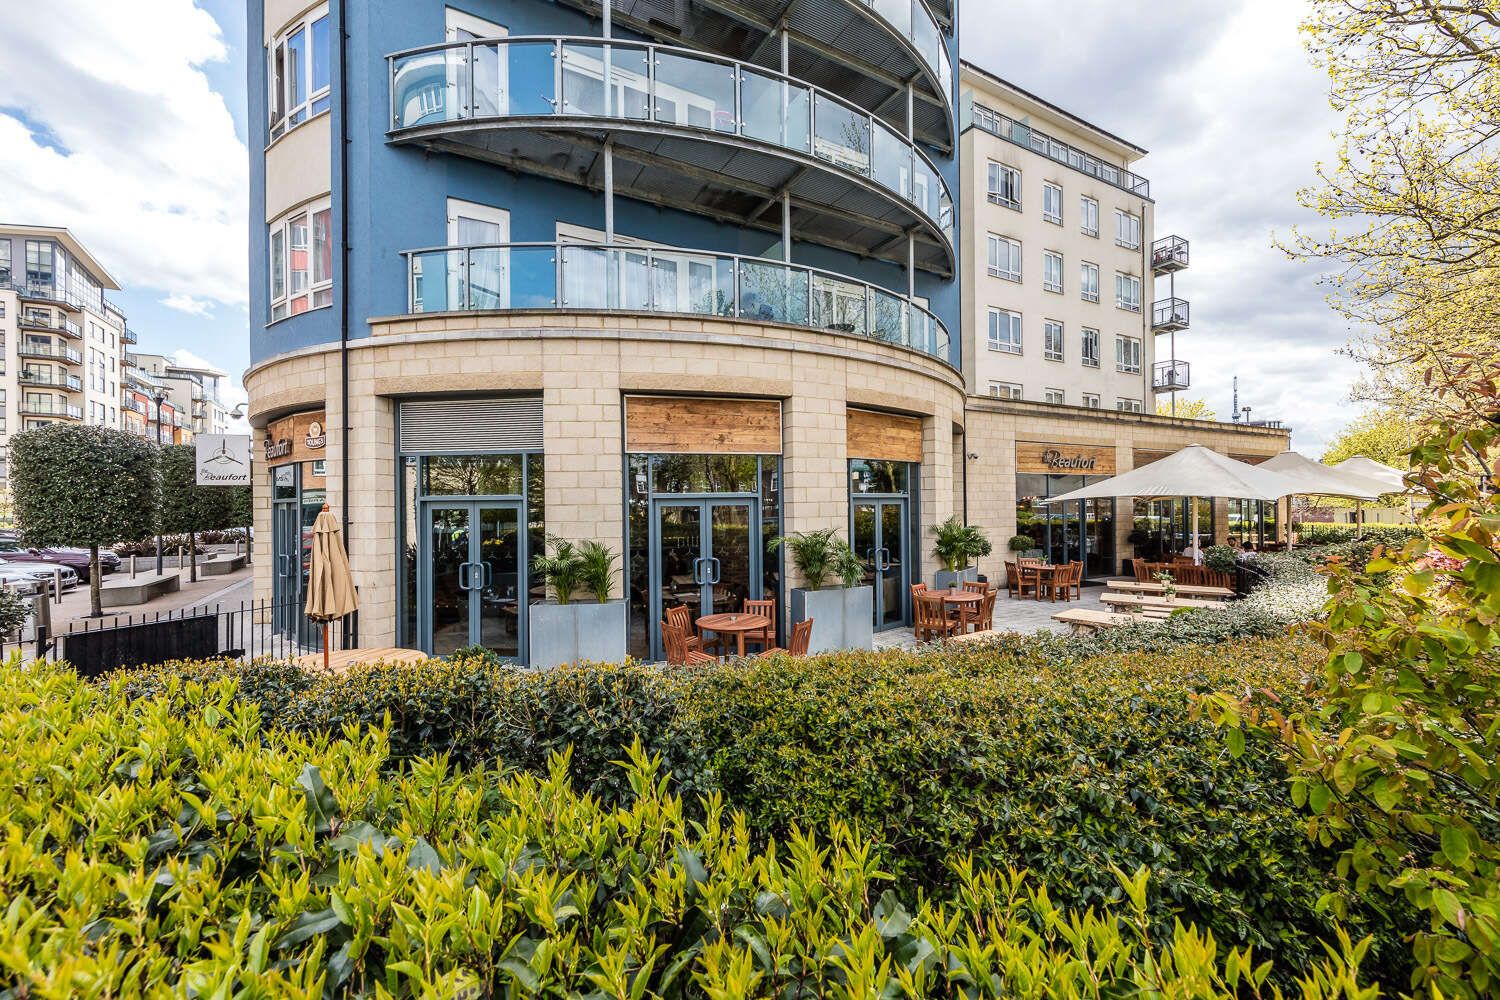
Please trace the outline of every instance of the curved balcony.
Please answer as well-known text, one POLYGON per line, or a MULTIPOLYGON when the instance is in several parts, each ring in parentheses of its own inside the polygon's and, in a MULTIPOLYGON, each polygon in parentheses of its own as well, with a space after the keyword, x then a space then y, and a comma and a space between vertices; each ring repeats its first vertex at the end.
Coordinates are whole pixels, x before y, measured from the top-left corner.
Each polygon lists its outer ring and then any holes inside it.
POLYGON ((948 330, 933 313, 902 296, 819 269, 767 259, 660 247, 559 243, 521 243, 407 251, 409 313, 425 313, 472 310, 612 310, 745 319, 796 326, 868 338, 924 353, 950 365, 948 330))
MULTIPOLYGON (((913 134, 921 140, 946 151, 956 148, 952 68, 940 23, 951 23, 950 0, 677 0, 669 5, 656 0, 613 0, 612 19, 646 37, 701 50, 744 56, 754 64, 780 66, 780 34, 786 31, 788 72, 796 78, 840 94, 904 131, 908 81, 913 89, 913 134)), ((569 5, 598 17, 602 12, 601 0, 562 0, 569 5)))
POLYGON ((607 141, 615 153, 614 183, 617 194, 779 233, 782 194, 790 200, 792 232, 815 243, 905 264, 908 233, 914 237, 916 266, 949 277, 954 267, 952 198, 940 174, 917 147, 876 118, 840 98, 787 76, 699 53, 641 43, 551 37, 502 39, 433 45, 390 56, 391 142, 444 150, 599 189, 603 188, 602 148, 607 141))

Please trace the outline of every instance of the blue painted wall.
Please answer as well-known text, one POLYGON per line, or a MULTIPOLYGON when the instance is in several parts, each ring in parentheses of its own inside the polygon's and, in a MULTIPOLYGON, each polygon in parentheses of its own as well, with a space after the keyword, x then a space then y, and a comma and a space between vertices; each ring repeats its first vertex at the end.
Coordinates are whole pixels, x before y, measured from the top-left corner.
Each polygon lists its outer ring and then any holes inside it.
MULTIPOLYGON (((386 55, 399 50, 440 42, 445 29, 442 0, 370 0, 348 6, 348 74, 339 63, 335 37, 332 176, 336 290, 347 279, 351 338, 369 336, 368 318, 404 313, 407 307, 406 272, 401 251, 447 243, 446 200, 449 196, 509 210, 513 241, 551 241, 559 221, 603 230, 603 197, 579 186, 511 172, 476 160, 387 145, 389 90, 386 55), (346 87, 349 114, 348 191, 342 191, 339 178, 340 89, 346 87), (344 275, 337 243, 345 207, 349 207, 350 276, 344 275)), ((338 296, 332 308, 316 310, 267 326, 268 304, 263 150, 267 104, 264 51, 248 60, 251 205, 250 246, 252 363, 296 348, 339 341, 338 296)), ((616 231, 621 235, 717 252, 779 256, 774 234, 719 223, 705 217, 616 198, 616 231)), ((511 35, 555 34, 598 35, 599 21, 543 0, 469 0, 451 5, 507 27, 511 35)), ((903 292, 907 280, 903 268, 808 244, 794 244, 793 259, 903 292)), ((959 366, 959 284, 918 271, 915 287, 950 329, 953 365, 959 366)), ((927 149, 955 198, 955 218, 962 221, 957 160, 927 149)), ((262 38, 263 0, 248 0, 248 37, 262 38)), ((955 79, 956 102, 958 47, 956 38, 947 38, 955 79)), ((341 0, 331 0, 330 16, 336 26, 341 0)))

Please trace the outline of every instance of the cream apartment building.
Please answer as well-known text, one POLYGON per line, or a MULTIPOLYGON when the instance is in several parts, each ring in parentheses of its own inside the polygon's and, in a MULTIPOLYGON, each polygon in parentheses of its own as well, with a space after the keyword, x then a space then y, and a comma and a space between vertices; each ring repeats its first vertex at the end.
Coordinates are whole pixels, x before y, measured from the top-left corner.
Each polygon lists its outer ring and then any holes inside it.
POLYGON ((961 178, 969 217, 961 228, 964 260, 963 309, 967 345, 963 371, 970 394, 999 398, 1132 412, 1153 412, 1152 268, 1153 206, 1148 181, 1130 169, 1146 151, 966 62, 961 68, 961 178))
POLYGON ((0 333, 3 373, 0 377, 0 482, 8 478, 8 443, 10 434, 59 421, 110 427, 121 427, 120 363, 127 346, 135 341, 122 312, 102 294, 120 287, 113 277, 67 228, 0 224, 0 333))

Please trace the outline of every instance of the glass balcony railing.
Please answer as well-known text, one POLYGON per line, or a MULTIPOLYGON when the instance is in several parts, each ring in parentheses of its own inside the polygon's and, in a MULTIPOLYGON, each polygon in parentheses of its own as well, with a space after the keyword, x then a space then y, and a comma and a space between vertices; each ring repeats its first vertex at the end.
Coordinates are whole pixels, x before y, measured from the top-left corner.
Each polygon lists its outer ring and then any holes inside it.
POLYGON ((75 376, 58 373, 46 372, 30 369, 23 369, 19 376, 19 382, 24 385, 49 387, 72 392, 82 392, 81 380, 75 376))
POLYGON ((669 248, 542 243, 437 248, 407 252, 410 313, 474 310, 621 310, 757 320, 860 336, 925 353, 949 364, 949 332, 933 313, 904 297, 818 269, 766 259, 669 248))
POLYGON ((0 270, 0 289, 15 291, 21 298, 55 303, 66 307, 74 311, 81 311, 85 308, 83 301, 50 281, 28 281, 22 274, 0 270))
POLYGON ((58 345, 28 343, 23 341, 17 345, 17 352, 19 357, 55 360, 75 364, 82 364, 82 355, 78 351, 58 345))
POLYGON ((775 72, 687 50, 626 41, 551 37, 498 39, 429 46, 389 56, 392 132, 468 121, 560 118, 614 119, 623 122, 697 130, 720 137, 731 137, 807 156, 871 180, 916 207, 952 241, 953 212, 950 191, 930 160, 912 143, 872 115, 824 91, 775 72))
POLYGON ((972 109, 972 123, 982 130, 1136 195, 1149 198, 1149 181, 1133 172, 1102 160, 1072 145, 1062 142, 1031 126, 975 102, 972 109))
POLYGON ((19 318, 19 325, 24 328, 50 330, 69 336, 81 339, 82 331, 78 324, 58 316, 54 316, 48 313, 30 310, 25 310, 19 318))
POLYGON ((20 404, 20 412, 24 416, 52 417, 78 420, 82 419, 83 413, 81 407, 70 405, 58 400, 47 399, 41 400, 23 399, 20 404))
POLYGON ((123 409, 142 414, 145 414, 147 409, 146 404, 133 397, 127 396, 122 398, 121 405, 123 409))
POLYGON ((940 27, 924 0, 862 0, 863 4, 875 11, 899 34, 909 40, 932 72, 944 95, 951 93, 952 81, 951 65, 940 27))

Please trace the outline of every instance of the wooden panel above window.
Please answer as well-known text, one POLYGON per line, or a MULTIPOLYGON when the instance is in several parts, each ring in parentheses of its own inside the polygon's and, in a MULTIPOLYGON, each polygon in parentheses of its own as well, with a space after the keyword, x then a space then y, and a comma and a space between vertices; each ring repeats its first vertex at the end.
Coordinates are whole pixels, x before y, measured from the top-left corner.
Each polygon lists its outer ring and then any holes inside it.
POLYGON ((777 400, 722 398, 633 396, 626 398, 626 451, 633 454, 654 453, 711 454, 780 454, 782 450, 781 403, 777 400))
POLYGON ((848 459, 864 459, 909 462, 922 462, 922 418, 849 408, 846 418, 847 454, 848 459))
POLYGON ((1111 476, 1116 473, 1116 454, 1114 445, 1083 444, 1049 441, 1045 442, 1018 441, 1016 445, 1016 467, 1018 473, 1062 475, 1111 476))

